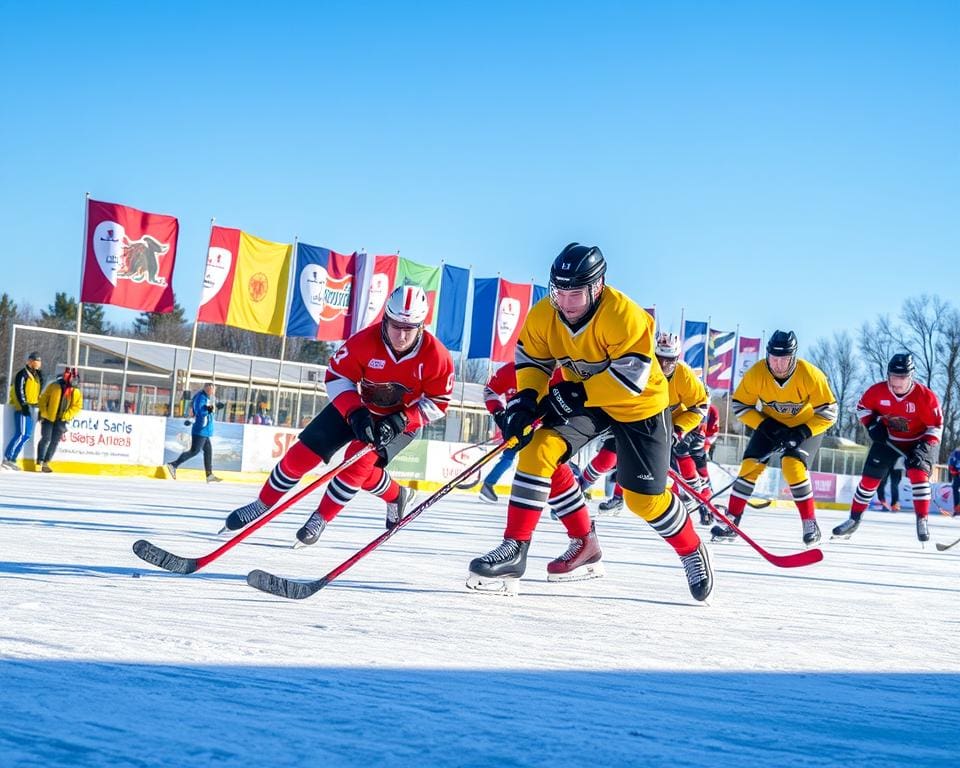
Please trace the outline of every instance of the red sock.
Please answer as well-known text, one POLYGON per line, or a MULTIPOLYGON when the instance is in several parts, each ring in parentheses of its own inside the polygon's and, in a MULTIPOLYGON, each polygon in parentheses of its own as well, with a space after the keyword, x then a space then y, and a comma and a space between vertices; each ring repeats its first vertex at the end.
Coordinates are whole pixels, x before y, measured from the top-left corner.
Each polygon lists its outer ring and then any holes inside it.
POLYGON ((510 538, 520 541, 529 541, 541 515, 542 508, 532 509, 520 506, 511 501, 508 505, 508 515, 504 538, 510 538))
POLYGON ((259 498, 267 507, 271 507, 307 473, 323 462, 322 458, 311 450, 298 440, 294 443, 276 466, 259 494, 259 498))
POLYGON ((731 495, 729 500, 728 509, 728 517, 737 518, 741 517, 747 503, 747 500, 738 496, 731 495))
POLYGON ((815 519, 815 507, 813 498, 809 498, 804 500, 795 502, 802 520, 808 520, 815 519))
POLYGON ((701 542, 699 537, 689 516, 688 515, 683 527, 679 533, 665 539, 666 542, 672 546, 680 557, 686 556, 696 551, 701 542))
POLYGON ((680 470, 680 473, 684 480, 695 486, 698 475, 696 466, 692 457, 688 456, 682 456, 677 458, 677 462, 680 470))
POLYGON ((916 517, 927 517, 929 513, 930 499, 930 494, 929 475, 921 469, 907 469, 906 473, 914 489, 913 498, 913 504, 916 517))
POLYGON ((598 476, 606 473, 612 470, 617 465, 617 456, 615 451, 602 448, 593 459, 589 465, 593 472, 598 476))

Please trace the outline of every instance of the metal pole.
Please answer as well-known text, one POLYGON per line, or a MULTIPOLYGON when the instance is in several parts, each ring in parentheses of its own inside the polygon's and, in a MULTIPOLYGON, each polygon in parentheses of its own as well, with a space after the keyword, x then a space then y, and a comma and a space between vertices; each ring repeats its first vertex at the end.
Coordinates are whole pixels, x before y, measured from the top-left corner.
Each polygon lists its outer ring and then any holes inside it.
POLYGON ((286 305, 287 308, 285 314, 277 381, 277 385, 274 409, 273 421, 275 425, 279 425, 279 418, 283 363, 284 363, 285 351, 287 337, 286 332, 286 324, 292 307, 293 299, 291 284, 295 269, 297 249, 299 238, 297 234, 294 239, 293 246, 288 267, 287 282, 287 297, 289 301, 286 305))
MULTIPOLYGON (((189 393, 190 387, 194 355, 195 351, 200 304, 198 304, 192 335, 187 367, 186 378, 184 387, 189 393)), ((208 237, 208 251, 204 258, 204 279, 206 275, 206 267, 209 256, 209 244, 210 240, 208 237)), ((211 217, 210 223, 211 237, 212 239, 212 230, 215 224, 215 217, 211 217)))
POLYGON ((121 389, 118 409, 120 413, 126 413, 125 404, 126 390, 128 373, 129 359, 129 353, 130 343, 128 339, 125 346, 124 363, 122 378, 121 389))
POLYGON ((8 390, 13 384, 13 370, 16 339, 17 324, 13 324, 11 328, 11 337, 9 351, 8 369, 6 382, 8 390))
POLYGON ((88 212, 89 208, 90 192, 84 194, 84 213, 83 240, 81 262, 81 280, 80 291, 78 297, 78 309, 76 333, 76 345, 73 357, 73 367, 79 367, 79 359, 81 335, 82 317, 82 305, 83 285, 85 273, 85 267, 87 252, 87 244, 89 219, 88 212))

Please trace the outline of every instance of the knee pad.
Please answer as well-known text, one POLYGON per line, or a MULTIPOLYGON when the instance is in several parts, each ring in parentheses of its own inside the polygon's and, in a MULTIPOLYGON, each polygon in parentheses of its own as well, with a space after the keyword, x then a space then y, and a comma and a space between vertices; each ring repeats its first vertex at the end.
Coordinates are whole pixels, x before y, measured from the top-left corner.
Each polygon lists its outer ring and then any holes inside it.
POLYGON ((623 489, 623 495, 626 506, 636 515, 647 521, 654 520, 665 512, 670 505, 672 494, 668 490, 658 495, 653 495, 640 494, 627 489, 623 489))
POLYGON ((766 464, 760 462, 755 459, 747 459, 742 461, 738 477, 742 478, 752 483, 756 483, 757 480, 766 468, 766 464))
POLYGON ((541 477, 550 477, 569 450, 567 442, 554 430, 547 428, 541 428, 536 431, 530 443, 520 451, 517 470, 524 473, 541 477))

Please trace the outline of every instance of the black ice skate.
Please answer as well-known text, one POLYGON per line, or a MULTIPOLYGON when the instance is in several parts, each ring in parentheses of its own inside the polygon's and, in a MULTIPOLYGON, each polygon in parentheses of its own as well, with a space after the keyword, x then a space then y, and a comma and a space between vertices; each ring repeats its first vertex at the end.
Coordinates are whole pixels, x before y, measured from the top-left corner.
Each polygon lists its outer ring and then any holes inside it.
POLYGON ((860 519, 849 518, 832 529, 832 538, 845 539, 849 539, 858 528, 860 523, 860 519))
POLYGON ((500 545, 490 552, 471 561, 466 586, 471 589, 495 594, 512 595, 517 594, 518 584, 525 571, 527 551, 531 542, 506 538, 500 545))
POLYGON ((484 483, 479 493, 480 500, 490 503, 498 503, 498 497, 492 485, 488 483, 484 483))
POLYGON ((392 503, 387 503, 385 526, 387 530, 393 529, 404 515, 406 508, 414 498, 417 492, 413 489, 404 486, 400 486, 400 492, 396 501, 392 503))
POLYGON ((608 512, 614 516, 619 515, 624 503, 622 496, 612 495, 610 498, 602 502, 598 505, 598 509, 604 512, 608 512))
POLYGON ((258 499, 233 511, 229 514, 225 521, 224 527, 220 531, 221 534, 231 531, 238 530, 259 518, 268 511, 269 507, 259 499, 258 499))
POLYGON ((706 546, 702 541, 697 550, 689 555, 681 557, 690 591, 693 598, 701 602, 707 600, 711 593, 713 585, 713 573, 706 546))
POLYGON ((296 537, 298 541, 294 544, 294 548, 299 548, 312 545, 316 543, 325 529, 326 522, 319 512, 314 512, 297 532, 296 537))
POLYGON ((812 546, 819 542, 821 538, 821 533, 818 525, 816 519, 809 519, 807 520, 802 520, 803 532, 803 543, 807 546, 812 546))
POLYGON ((922 543, 926 542, 930 539, 927 516, 917 516, 916 521, 916 531, 918 540, 922 543))
MULTIPOLYGON (((711 531, 712 541, 732 541, 736 539, 737 535, 733 528, 725 524, 720 524, 712 526, 711 531)), ((731 518, 734 524, 739 526, 739 517, 735 516, 731 518)))

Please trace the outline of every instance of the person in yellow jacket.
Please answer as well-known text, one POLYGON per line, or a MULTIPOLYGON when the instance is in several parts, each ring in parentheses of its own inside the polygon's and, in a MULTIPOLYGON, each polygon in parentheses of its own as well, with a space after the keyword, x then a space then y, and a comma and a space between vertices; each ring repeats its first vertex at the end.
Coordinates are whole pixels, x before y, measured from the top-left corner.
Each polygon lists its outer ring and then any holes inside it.
MULTIPOLYGON (((551 478, 557 466, 593 439, 611 432, 615 438, 618 480, 623 488, 626 506, 645 521, 675 550, 683 565, 689 589, 695 600, 707 600, 714 581, 707 551, 681 502, 666 487, 673 431, 669 408, 668 383, 655 356, 653 318, 626 295, 605 284, 606 262, 599 248, 571 243, 555 259, 551 269, 549 295, 531 309, 521 329, 516 354, 517 393, 508 401, 502 432, 505 439, 517 438, 521 447, 509 503, 503 543, 469 563, 468 589, 513 594, 523 573, 532 535, 551 493, 551 478), (556 365, 562 366, 564 381, 549 386, 549 379, 556 365), (541 414, 543 426, 531 433, 530 428, 541 414)), ((596 564, 601 555, 594 528, 584 507, 583 513, 562 518, 571 541, 568 549, 558 560, 580 568, 596 564)))
POLYGON ((43 390, 38 402, 41 424, 41 438, 37 451, 37 462, 41 471, 49 473, 53 471, 49 465, 70 422, 80 411, 83 406, 82 392, 79 388, 79 375, 76 368, 67 368, 60 376, 43 390))
POLYGON ((20 471, 17 459, 22 449, 32 437, 34 417, 31 409, 37 406, 44 379, 41 367, 41 356, 39 352, 31 352, 23 368, 16 373, 10 387, 9 405, 14 408, 14 422, 15 432, 5 449, 2 466, 9 469, 20 471))
MULTIPOLYGON (((781 467, 784 478, 788 483, 801 518, 804 544, 810 546, 820 541, 820 531, 816 520, 812 486, 808 470, 820 446, 824 432, 834 424, 838 416, 838 406, 825 374, 813 364, 797 357, 797 338, 793 332, 776 330, 768 341, 766 357, 749 368, 732 396, 732 408, 737 418, 746 426, 755 430, 746 447, 737 479, 732 488, 728 513, 737 525, 770 456, 778 452, 782 453, 781 467)), ((711 531, 714 540, 732 539, 737 535, 730 527, 717 525, 711 531)))

